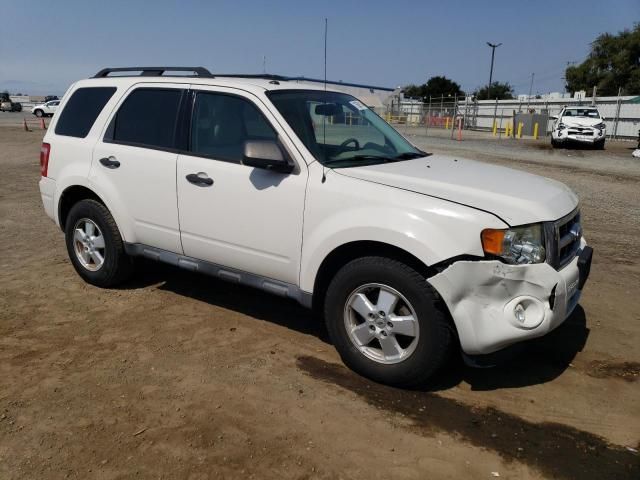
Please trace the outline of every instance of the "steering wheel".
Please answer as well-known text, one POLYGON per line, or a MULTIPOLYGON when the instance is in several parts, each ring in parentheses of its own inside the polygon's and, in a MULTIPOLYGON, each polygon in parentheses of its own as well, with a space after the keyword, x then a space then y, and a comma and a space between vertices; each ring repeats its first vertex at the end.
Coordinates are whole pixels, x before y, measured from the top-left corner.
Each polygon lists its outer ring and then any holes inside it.
POLYGON ((346 150, 347 145, 351 144, 349 143, 354 143, 357 151, 358 150, 360 149, 360 145, 358 140, 355 138, 349 138, 340 144, 339 149, 339 153, 341 153, 346 150))

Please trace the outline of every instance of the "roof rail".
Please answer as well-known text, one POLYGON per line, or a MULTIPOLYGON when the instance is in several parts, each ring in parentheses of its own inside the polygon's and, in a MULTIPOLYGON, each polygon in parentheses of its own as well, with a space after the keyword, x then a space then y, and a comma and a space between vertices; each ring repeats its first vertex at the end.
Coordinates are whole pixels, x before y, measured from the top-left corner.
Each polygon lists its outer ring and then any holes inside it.
POLYGON ((220 77, 224 78, 229 77, 238 78, 261 79, 282 81, 286 81, 290 79, 290 77, 274 74, 213 74, 214 77, 220 77))
POLYGON ((104 78, 110 76, 111 73, 118 72, 141 72, 139 76, 161 76, 166 72, 190 72, 194 74, 188 76, 209 77, 214 77, 209 70, 203 67, 118 67, 116 68, 104 68, 97 73, 91 78, 104 78))

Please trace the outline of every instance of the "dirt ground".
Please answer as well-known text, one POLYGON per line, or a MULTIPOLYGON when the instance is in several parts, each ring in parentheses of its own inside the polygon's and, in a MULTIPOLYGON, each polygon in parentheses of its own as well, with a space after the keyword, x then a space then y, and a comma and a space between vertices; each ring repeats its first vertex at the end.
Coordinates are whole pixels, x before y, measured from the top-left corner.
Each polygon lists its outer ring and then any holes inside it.
POLYGON ((550 151, 543 142, 498 142, 481 135, 456 143, 443 136, 413 138, 422 148, 513 166, 565 182, 581 195, 585 234, 595 251, 592 273, 580 307, 557 331, 529 345, 526 351, 508 364, 491 369, 471 370, 454 359, 429 391, 402 391, 371 383, 346 370, 327 338, 323 324, 295 303, 158 264, 141 263, 143 271, 121 289, 101 290, 81 282, 67 259, 62 234, 44 214, 37 189, 39 147, 43 131, 24 132, 17 128, 1 127, 0 134, 0 479, 238 478, 276 479, 454 479, 469 478, 640 479, 640 381, 640 301, 640 162, 630 159, 631 143, 611 144, 606 151, 550 151))

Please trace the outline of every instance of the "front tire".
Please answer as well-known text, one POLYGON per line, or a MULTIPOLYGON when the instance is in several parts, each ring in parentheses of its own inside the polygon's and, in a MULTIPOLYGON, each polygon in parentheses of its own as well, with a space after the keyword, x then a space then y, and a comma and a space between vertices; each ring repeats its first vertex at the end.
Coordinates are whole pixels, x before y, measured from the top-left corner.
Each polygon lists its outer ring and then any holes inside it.
POLYGON ((424 384, 446 361, 450 350, 452 335, 450 325, 435 292, 423 276, 412 268, 388 257, 360 257, 350 262, 339 271, 331 282, 327 291, 324 308, 325 319, 330 337, 345 364, 356 372, 377 382, 402 387, 412 387, 424 384))
POLYGON ((65 230, 66 244, 69 257, 77 273, 87 282, 93 285, 104 288, 114 286, 126 280, 132 272, 132 262, 130 257, 125 254, 123 242, 120 233, 114 220, 108 209, 104 205, 92 199, 85 199, 77 203, 71 208, 66 221, 65 230))
POLYGON ((35 116, 39 118, 43 117, 44 113, 43 111, 38 109, 34 113, 35 116))
POLYGON ((603 140, 595 142, 595 148, 599 150, 604 150, 605 144, 605 139, 603 139, 603 140))

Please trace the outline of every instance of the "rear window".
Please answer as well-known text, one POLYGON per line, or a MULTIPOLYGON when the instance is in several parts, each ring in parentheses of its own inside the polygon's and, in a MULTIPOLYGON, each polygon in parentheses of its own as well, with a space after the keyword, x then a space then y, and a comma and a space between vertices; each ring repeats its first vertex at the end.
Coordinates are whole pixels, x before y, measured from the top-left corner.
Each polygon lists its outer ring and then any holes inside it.
POLYGON ((88 87, 77 89, 70 98, 61 114, 56 124, 55 133, 59 135, 83 138, 87 136, 93 125, 96 119, 108 101, 116 91, 116 87, 88 87))
POLYGON ((156 148, 173 148, 175 144, 175 131, 182 90, 178 89, 153 89, 141 88, 134 91, 129 95, 120 108, 115 118, 112 141, 119 143, 131 144, 156 148))

